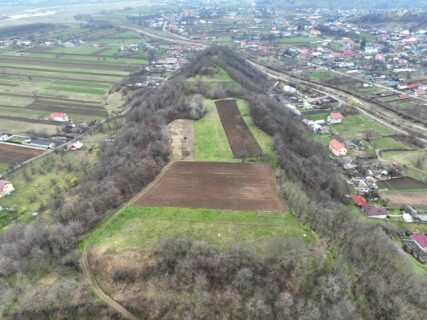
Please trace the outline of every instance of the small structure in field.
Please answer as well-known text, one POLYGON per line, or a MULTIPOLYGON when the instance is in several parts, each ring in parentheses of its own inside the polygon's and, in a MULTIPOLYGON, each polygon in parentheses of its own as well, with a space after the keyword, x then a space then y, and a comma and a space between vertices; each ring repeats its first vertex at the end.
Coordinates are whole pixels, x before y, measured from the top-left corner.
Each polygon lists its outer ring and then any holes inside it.
POLYGON ((63 122, 68 122, 69 120, 69 116, 68 118, 67 114, 60 112, 55 112, 51 114, 50 113, 49 119, 54 121, 63 122))
POLYGON ((331 112, 327 119, 327 122, 330 124, 334 124, 341 123, 344 116, 340 113, 335 112, 331 112))
POLYGON ((15 190, 11 182, 4 180, 0 180, 0 198, 2 198, 5 196, 10 194, 15 190))
POLYGON ((74 151, 80 150, 83 146, 83 143, 79 142, 81 141, 76 141, 71 143, 67 146, 69 150, 74 151))
POLYGON ((367 217, 372 218, 376 218, 385 219, 387 216, 387 212, 386 208, 368 204, 362 207, 362 211, 364 212, 367 217))
POLYGON ((405 241, 404 245, 404 249, 410 253, 423 264, 427 264, 427 235, 421 232, 415 232, 411 234, 410 239, 405 241))
POLYGON ((335 139, 332 139, 329 143, 329 150, 336 156, 344 156, 347 154, 347 150, 344 144, 339 141, 335 139))
POLYGON ((354 195, 353 194, 352 199, 353 204, 359 207, 362 207, 367 205, 369 203, 360 195, 354 195))

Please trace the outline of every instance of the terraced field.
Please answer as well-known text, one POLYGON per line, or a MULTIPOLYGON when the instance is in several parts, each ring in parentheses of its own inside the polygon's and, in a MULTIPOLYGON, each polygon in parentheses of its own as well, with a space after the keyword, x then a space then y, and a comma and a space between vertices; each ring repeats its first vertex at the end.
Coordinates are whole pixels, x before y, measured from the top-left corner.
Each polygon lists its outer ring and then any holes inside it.
POLYGON ((115 29, 101 30, 89 30, 78 28, 68 32, 62 31, 53 31, 52 36, 63 37, 63 40, 72 41, 75 35, 85 37, 85 42, 69 47, 35 47, 20 51, 13 50, 0 52, 0 59, 0 125, 3 131, 19 134, 23 134, 30 130, 42 130, 51 134, 61 129, 62 124, 49 120, 49 115, 54 112, 66 113, 74 121, 90 121, 103 119, 120 106, 106 106, 108 92, 112 85, 119 82, 131 72, 147 63, 146 57, 147 53, 143 50, 131 56, 121 57, 121 45, 144 43, 144 39, 135 33, 122 38, 119 32, 115 29))

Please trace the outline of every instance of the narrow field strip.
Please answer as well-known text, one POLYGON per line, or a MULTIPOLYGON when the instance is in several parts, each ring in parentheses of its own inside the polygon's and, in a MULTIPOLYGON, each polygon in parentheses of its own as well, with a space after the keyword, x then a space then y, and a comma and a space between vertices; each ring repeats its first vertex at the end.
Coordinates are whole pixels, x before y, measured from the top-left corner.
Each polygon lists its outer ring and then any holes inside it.
POLYGON ((263 153, 257 141, 245 122, 238 108, 235 100, 219 100, 215 102, 221 122, 223 126, 233 153, 234 157, 257 157, 263 154, 263 153))

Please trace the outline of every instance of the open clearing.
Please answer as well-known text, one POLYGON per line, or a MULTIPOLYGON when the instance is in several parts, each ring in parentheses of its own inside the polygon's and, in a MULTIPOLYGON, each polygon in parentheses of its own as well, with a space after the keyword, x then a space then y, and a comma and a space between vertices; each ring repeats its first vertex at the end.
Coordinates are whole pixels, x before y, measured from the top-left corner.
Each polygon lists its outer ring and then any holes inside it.
POLYGON ((25 161, 35 157, 46 152, 44 150, 18 146, 2 143, 0 143, 0 163, 5 163, 10 165, 14 165, 25 161))
POLYGON ((251 163, 225 163, 203 162, 174 162, 167 170, 161 178, 136 201, 137 204, 145 206, 200 208, 232 210, 241 210, 263 212, 286 212, 287 208, 277 194, 273 171, 270 165, 251 163))
POLYGON ((416 180, 410 177, 400 177, 402 178, 397 178, 386 180, 384 180, 377 182, 379 189, 402 190, 410 190, 423 189, 427 189, 427 184, 421 181, 416 180))
POLYGON ((193 155, 194 151, 194 132, 193 123, 191 120, 183 119, 179 119, 172 122, 167 126, 169 138, 169 143, 173 159, 178 160, 184 160, 191 159, 193 155))
POLYGON ((304 227, 300 221, 292 214, 285 215, 273 213, 258 214, 254 212, 244 211, 240 212, 204 209, 143 207, 137 206, 129 206, 122 210, 117 218, 91 240, 92 244, 95 248, 99 245, 103 247, 120 250, 125 249, 153 249, 159 245, 159 240, 168 237, 187 237, 224 247, 231 247, 237 244, 261 250, 269 239, 284 237, 294 237, 299 238, 303 241, 311 242, 315 240, 313 233, 304 227))
POLYGON ((246 124, 238 108, 235 100, 218 100, 216 103, 218 113, 228 139, 232 152, 235 157, 242 157, 243 155, 247 157, 256 157, 262 155, 262 151, 254 136, 246 124))
POLYGON ((392 191, 390 192, 382 193, 381 196, 389 201, 389 205, 400 206, 409 205, 415 208, 427 208, 427 191, 423 192, 396 192, 392 191))

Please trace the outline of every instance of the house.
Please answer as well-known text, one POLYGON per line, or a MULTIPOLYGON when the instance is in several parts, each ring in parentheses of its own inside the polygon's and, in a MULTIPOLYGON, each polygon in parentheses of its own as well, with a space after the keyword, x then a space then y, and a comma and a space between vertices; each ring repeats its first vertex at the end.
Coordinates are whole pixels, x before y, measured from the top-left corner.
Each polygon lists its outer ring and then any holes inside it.
POLYGON ((373 218, 377 218, 384 219, 387 217, 387 213, 386 208, 373 205, 368 205, 370 204, 363 206, 362 205, 362 210, 365 214, 368 217, 373 218))
POLYGON ((423 251, 427 252, 427 234, 426 234, 419 232, 413 232, 410 237, 423 251))
POLYGON ((368 204, 367 202, 362 196, 358 195, 354 195, 353 194, 352 199, 353 204, 359 207, 363 207, 367 205, 368 204))
POLYGON ((421 84, 423 83, 418 82, 417 83, 407 84, 399 84, 397 85, 397 89, 401 90, 406 89, 415 89, 423 85, 421 84))
POLYGON ((0 198, 2 198, 7 195, 14 191, 14 188, 11 182, 4 180, 0 180, 0 198))
POLYGON ((80 150, 83 146, 83 142, 82 144, 80 141, 77 141, 73 142, 68 145, 68 149, 74 151, 80 150))
POLYGON ((408 252, 410 253, 422 263, 427 265, 427 235, 423 233, 419 232, 415 232, 410 235, 410 240, 406 240, 404 243, 404 249, 408 252))
POLYGON ((329 150, 336 156, 345 156, 347 153, 347 149, 346 149, 344 144, 335 139, 332 139, 329 143, 329 150))
POLYGON ((330 124, 334 124, 341 123, 344 117, 341 113, 331 112, 327 119, 328 123, 330 124))
POLYGON ((67 122, 69 121, 69 117, 64 113, 58 112, 53 112, 49 117, 50 120, 62 122, 67 122))

